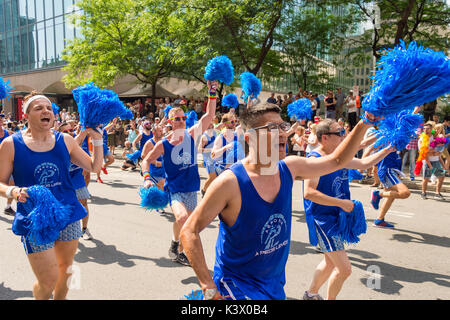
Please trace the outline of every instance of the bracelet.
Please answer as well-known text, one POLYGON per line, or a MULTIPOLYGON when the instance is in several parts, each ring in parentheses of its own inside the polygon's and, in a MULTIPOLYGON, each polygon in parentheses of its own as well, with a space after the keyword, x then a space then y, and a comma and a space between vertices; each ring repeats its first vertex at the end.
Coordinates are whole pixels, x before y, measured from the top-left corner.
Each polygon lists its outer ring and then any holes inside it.
POLYGON ((12 199, 12 193, 14 189, 19 188, 16 186, 9 186, 6 191, 6 197, 10 199, 11 197, 12 199))
POLYGON ((144 180, 151 180, 151 177, 149 171, 145 171, 143 174, 144 180))
POLYGON ((92 143, 94 147, 102 146, 103 144, 103 140, 92 140, 92 143))

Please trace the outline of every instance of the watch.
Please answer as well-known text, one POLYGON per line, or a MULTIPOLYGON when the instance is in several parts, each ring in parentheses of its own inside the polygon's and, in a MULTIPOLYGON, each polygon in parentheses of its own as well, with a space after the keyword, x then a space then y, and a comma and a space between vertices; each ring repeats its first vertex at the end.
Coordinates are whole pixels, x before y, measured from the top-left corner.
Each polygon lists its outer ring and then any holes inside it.
POLYGON ((217 288, 212 288, 214 289, 207 289, 205 290, 203 296, 204 294, 204 299, 207 300, 212 300, 215 295, 218 291, 217 288))

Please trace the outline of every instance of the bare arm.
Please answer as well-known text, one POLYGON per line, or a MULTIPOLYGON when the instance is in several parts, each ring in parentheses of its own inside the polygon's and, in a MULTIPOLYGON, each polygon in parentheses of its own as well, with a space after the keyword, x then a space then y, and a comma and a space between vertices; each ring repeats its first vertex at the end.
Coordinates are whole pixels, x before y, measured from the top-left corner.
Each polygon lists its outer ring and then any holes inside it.
POLYGON ((285 161, 291 170, 293 177, 310 178, 324 175, 343 168, 352 160, 354 155, 359 150, 360 143, 363 138, 366 131, 370 126, 362 121, 360 121, 351 132, 334 151, 334 152, 326 156, 318 158, 287 157, 285 161))
POLYGON ((387 155, 395 150, 389 147, 387 147, 383 149, 374 154, 364 158, 360 159, 355 158, 352 160, 350 162, 347 166, 347 168, 351 169, 355 169, 362 170, 367 169, 373 166, 387 156, 387 155))
MULTIPOLYGON (((98 173, 103 165, 103 143, 96 146, 93 146, 93 154, 92 158, 88 156, 73 137, 68 135, 64 135, 64 139, 71 158, 71 162, 77 165, 87 171, 98 173)), ((89 135, 93 141, 103 142, 102 135, 97 131, 93 129, 87 129, 86 131, 89 135)))
MULTIPOLYGON (((190 129, 189 128, 189 133, 194 139, 194 141, 197 141, 197 137, 207 130, 207 129, 211 123, 216 112, 216 103, 217 103, 216 99, 213 99, 209 98, 208 101, 207 105, 206 112, 201 118, 197 124, 195 125, 190 129)), ((216 92, 217 85, 218 85, 216 81, 209 82, 208 80, 208 87, 210 92, 216 92)))
MULTIPOLYGON (((151 151, 148 152, 148 153, 143 160, 141 164, 142 172, 144 172, 149 171, 150 165, 150 164, 155 162, 164 152, 164 147, 162 141, 158 141, 153 147, 151 151)), ((147 181, 144 181, 144 187, 148 188, 151 184, 149 180, 145 180, 147 181)))
MULTIPOLYGON (((231 172, 226 171, 211 183, 203 199, 190 216, 185 223, 180 233, 180 239, 186 254, 197 277, 203 290, 217 288, 208 270, 200 236, 200 232, 207 226, 221 213, 222 220, 229 225, 233 225, 236 219, 240 209, 241 199, 235 195, 240 194, 239 186, 235 177, 231 172)), ((217 298, 221 295, 217 293, 217 298)))
POLYGON ((329 196, 317 190, 317 188, 320 178, 313 178, 305 180, 304 185, 304 198, 318 204, 326 206, 335 206, 340 208, 347 212, 351 212, 354 205, 352 201, 347 199, 341 199, 329 196))

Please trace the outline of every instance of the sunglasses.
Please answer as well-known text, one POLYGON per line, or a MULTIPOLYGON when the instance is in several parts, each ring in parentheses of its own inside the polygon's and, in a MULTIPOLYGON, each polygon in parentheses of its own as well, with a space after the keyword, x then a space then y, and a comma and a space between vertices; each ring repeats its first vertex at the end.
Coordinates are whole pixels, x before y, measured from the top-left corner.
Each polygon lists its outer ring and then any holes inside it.
POLYGON ((238 122, 234 120, 230 120, 232 121, 225 121, 225 123, 229 123, 234 124, 238 122))
POLYGON ((289 130, 291 126, 290 123, 286 122, 283 122, 278 124, 276 123, 268 123, 267 125, 254 128, 251 129, 256 130, 266 128, 271 131, 272 130, 280 130, 284 132, 288 131, 289 130))
POLYGON ((171 120, 179 122, 177 121, 186 121, 187 117, 188 116, 184 116, 180 117, 174 117, 170 118, 171 120))
POLYGON ((325 134, 327 135, 334 135, 342 137, 344 133, 343 131, 338 131, 340 132, 331 132, 325 134))

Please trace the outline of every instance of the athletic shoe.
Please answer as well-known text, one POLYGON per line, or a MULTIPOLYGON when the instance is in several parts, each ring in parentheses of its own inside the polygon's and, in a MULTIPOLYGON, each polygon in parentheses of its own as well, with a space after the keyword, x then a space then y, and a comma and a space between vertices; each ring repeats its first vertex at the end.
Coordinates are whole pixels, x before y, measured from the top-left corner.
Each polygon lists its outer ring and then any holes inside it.
POLYGON ((100 183, 104 183, 102 179, 101 178, 97 178, 97 182, 100 183))
POLYGON ((445 198, 439 193, 440 194, 436 194, 434 197, 435 200, 445 201, 445 198))
POLYGON ((382 197, 378 194, 381 193, 377 190, 373 190, 371 194, 371 203, 374 208, 374 209, 378 210, 379 208, 379 203, 382 197))
POLYGON ((426 201, 427 197, 426 193, 421 193, 421 197, 424 201, 425 199, 426 201))
POLYGON ((173 241, 172 239, 171 244, 169 251, 169 258, 173 260, 174 261, 176 261, 178 256, 178 250, 179 242, 173 241))
POLYGON ((177 262, 183 265, 187 266, 191 266, 189 261, 186 255, 182 252, 180 253, 179 253, 176 259, 176 263, 177 262))
POLYGON ((15 216, 16 213, 12 207, 8 207, 10 208, 5 208, 4 210, 4 214, 10 216, 15 216))
POLYGON ((93 238, 88 229, 86 228, 87 229, 83 229, 82 238, 85 240, 92 240, 93 238))
POLYGON ((311 294, 307 291, 306 290, 303 296, 303 300, 325 300, 318 294, 311 294))
POLYGON ((102 167, 101 169, 103 172, 103 173, 107 175, 108 174, 108 170, 107 172, 106 168, 102 167))
POLYGON ((394 225, 388 223, 383 220, 385 219, 377 219, 375 220, 373 225, 376 227, 389 228, 394 228, 394 225))

